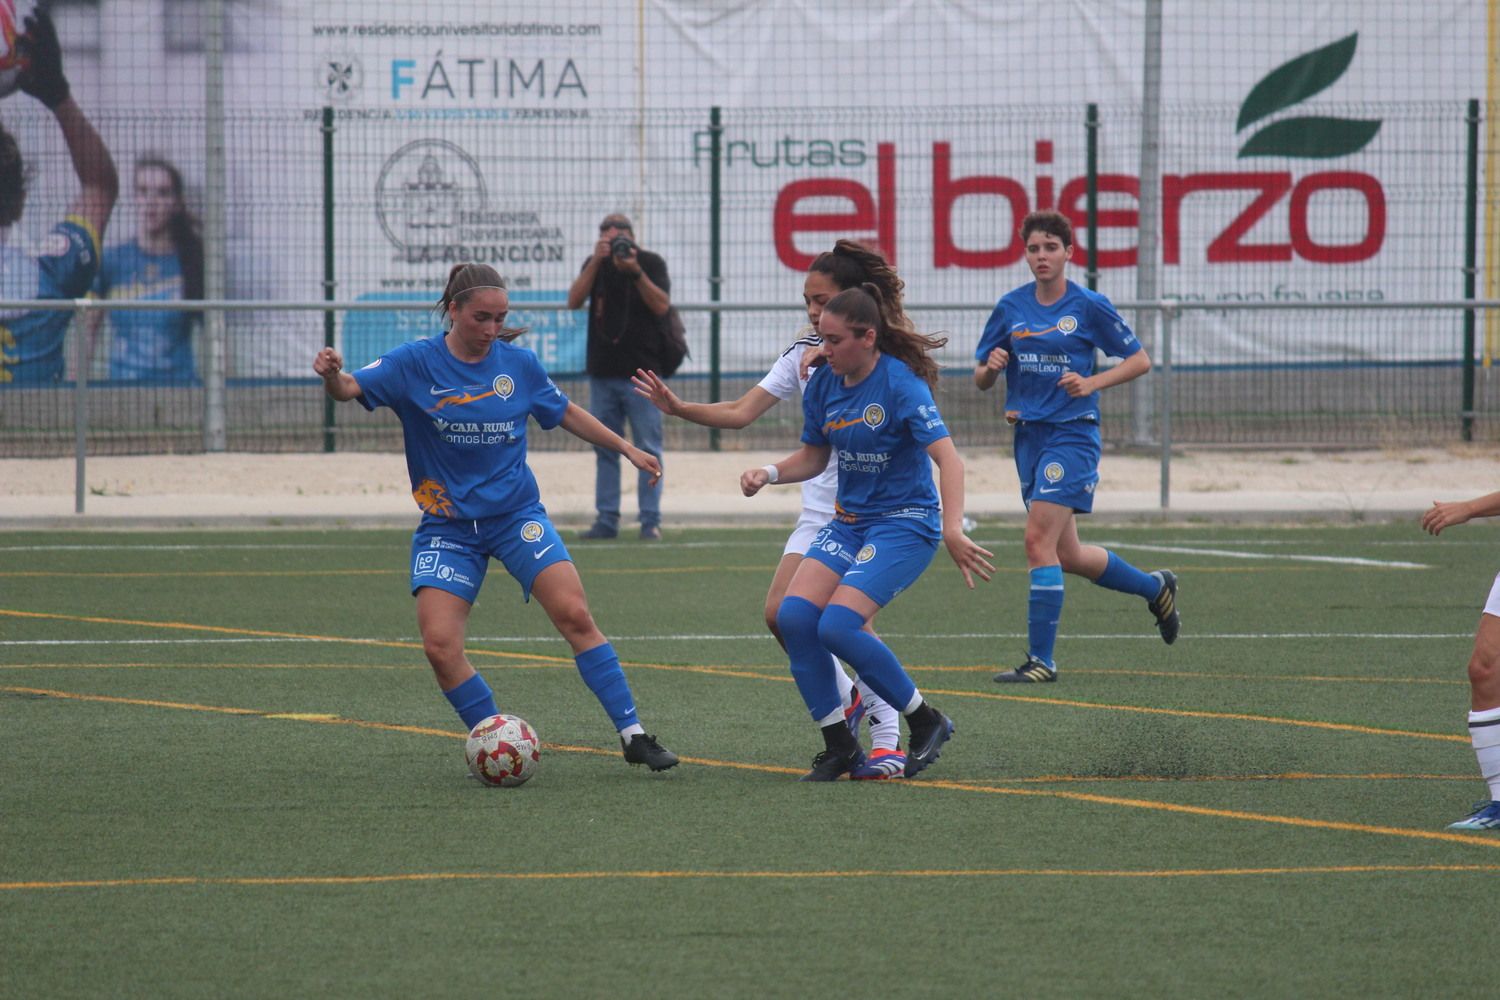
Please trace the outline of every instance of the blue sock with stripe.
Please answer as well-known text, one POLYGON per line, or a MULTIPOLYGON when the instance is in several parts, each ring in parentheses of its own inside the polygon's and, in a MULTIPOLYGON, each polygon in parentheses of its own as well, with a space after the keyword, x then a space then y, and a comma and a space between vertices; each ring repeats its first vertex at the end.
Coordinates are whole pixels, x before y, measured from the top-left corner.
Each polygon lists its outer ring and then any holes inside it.
POLYGON ((499 713, 491 690, 481 675, 476 672, 473 676, 454 688, 443 693, 467 727, 471 729, 481 721, 499 713))
POLYGON ((1094 581, 1097 585, 1113 590, 1137 595, 1149 601, 1155 598, 1162 588, 1162 582, 1158 578, 1136 568, 1118 557, 1115 553, 1107 551, 1108 561, 1104 572, 1094 581))
POLYGON ((617 655, 611 644, 606 642, 575 656, 575 662, 581 677, 606 711, 617 730, 622 731, 631 726, 638 726, 639 722, 633 697, 617 655))
POLYGON ((1041 660, 1050 667, 1055 667, 1053 656, 1055 643, 1065 596, 1062 570, 1059 564, 1030 569, 1030 587, 1028 607, 1028 655, 1041 660))
POLYGON ((885 701, 899 712, 912 702, 916 687, 892 651, 879 638, 864 630, 865 619, 857 612, 847 607, 834 605, 824 610, 818 626, 818 636, 825 647, 855 668, 861 679, 885 701))
POLYGON ((842 703, 835 674, 838 669, 832 655, 819 639, 819 622, 824 611, 808 600, 798 597, 785 597, 778 608, 777 621, 790 661, 792 677, 814 721, 821 723, 835 712, 842 712, 842 703))

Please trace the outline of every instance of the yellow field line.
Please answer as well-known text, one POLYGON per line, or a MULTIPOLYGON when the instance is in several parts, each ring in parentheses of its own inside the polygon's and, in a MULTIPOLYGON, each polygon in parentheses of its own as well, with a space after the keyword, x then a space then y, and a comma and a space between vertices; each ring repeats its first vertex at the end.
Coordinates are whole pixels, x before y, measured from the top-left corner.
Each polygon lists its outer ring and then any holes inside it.
MULTIPOLYGON (((993 787, 972 782, 922 780, 898 782, 902 787, 976 792, 983 794, 1047 798, 1205 817, 1426 840, 1500 848, 1500 837, 1422 830, 1204 807, 1071 791, 993 787)), ((127 704, 300 721, 462 739, 464 734, 444 730, 367 721, 310 713, 274 713, 249 709, 87 694, 13 686, 0 686, 0 691, 114 704, 127 704)), ((683 756, 683 762, 705 766, 779 774, 799 774, 797 769, 683 756)), ((552 750, 614 757, 619 751, 549 743, 543 745, 552 750)))
POLYGON ((1226 721, 1245 721, 1368 735, 1394 736, 1469 744, 1471 739, 1466 735, 1398 730, 1352 724, 1269 716, 1248 713, 1220 712, 1204 710, 1174 709, 1102 702, 1098 703, 1070 699, 1011 695, 992 693, 924 688, 922 693, 974 699, 1037 703, 1057 706, 1175 717, 1207 719, 1226 721))
MULTIPOLYGON (((930 688, 927 693, 960 698, 1003 701, 1030 702, 1057 706, 1164 716, 1232 721, 1247 721, 1367 735, 1397 736, 1469 744, 1467 735, 1431 733, 1242 713, 1231 713, 1090 702, 1066 699, 930 688)), ((12 617, 152 627, 179 630, 345 643, 386 648, 421 649, 420 643, 351 638, 170 622, 146 621, 0 609, 0 617, 12 617)), ((622 665, 634 668, 791 682, 791 678, 733 668, 686 666, 622 660, 622 665)), ((572 663, 570 658, 472 648, 468 650, 470 656, 483 656, 557 664, 572 663)))
MULTIPOLYGON (((124 619, 0 609, 0 617, 25 618, 113 625, 127 625, 172 630, 259 637, 299 639, 320 642, 335 642, 372 647, 422 650, 422 644, 413 642, 367 639, 265 630, 164 621, 124 619)), ((470 649, 469 654, 538 661, 548 663, 571 663, 573 659, 546 655, 470 649)))
POLYGON ((275 886, 322 885, 345 886, 378 884, 471 881, 560 881, 620 879, 652 880, 825 879, 934 878, 1032 878, 1043 877, 1136 879, 1348 874, 1477 873, 1500 871, 1500 864, 1432 865, 1368 865, 1197 869, 1112 870, 1025 868, 1003 869, 956 869, 777 871, 633 870, 565 872, 444 872, 349 876, 287 876, 219 877, 173 876, 120 879, 0 882, 0 891, 172 886, 275 886))
POLYGON ((1077 783, 1193 783, 1233 782, 1342 780, 1367 781, 1474 781, 1474 774, 1412 774, 1404 773, 1326 774, 1302 772, 1238 775, 1187 775, 1176 777, 1141 775, 1092 776, 1084 775, 1045 775, 1028 777, 983 779, 973 783, 991 785, 1077 783))

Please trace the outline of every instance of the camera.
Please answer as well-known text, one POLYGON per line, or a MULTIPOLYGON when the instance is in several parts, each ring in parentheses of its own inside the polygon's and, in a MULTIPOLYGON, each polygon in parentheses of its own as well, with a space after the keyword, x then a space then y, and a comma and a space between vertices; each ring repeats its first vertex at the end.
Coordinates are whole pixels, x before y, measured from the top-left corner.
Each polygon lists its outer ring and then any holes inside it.
POLYGON ((628 258, 637 247, 629 237, 622 235, 617 235, 610 242, 610 252, 613 257, 618 258, 628 258))

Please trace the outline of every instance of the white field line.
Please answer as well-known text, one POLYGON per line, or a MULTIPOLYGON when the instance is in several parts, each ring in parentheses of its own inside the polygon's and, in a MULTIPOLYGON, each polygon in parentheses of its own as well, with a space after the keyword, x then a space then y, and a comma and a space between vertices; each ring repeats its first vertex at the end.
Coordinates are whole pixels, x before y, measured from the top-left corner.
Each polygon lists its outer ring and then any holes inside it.
POLYGON ((1278 560, 1343 565, 1352 565, 1399 569, 1432 569, 1430 565, 1420 563, 1391 560, 1377 560, 1360 557, 1344 556, 1327 556, 1304 554, 1263 553, 1234 550, 1130 543, 1114 543, 1117 548, 1162 553, 1196 555, 1248 560, 1278 560))

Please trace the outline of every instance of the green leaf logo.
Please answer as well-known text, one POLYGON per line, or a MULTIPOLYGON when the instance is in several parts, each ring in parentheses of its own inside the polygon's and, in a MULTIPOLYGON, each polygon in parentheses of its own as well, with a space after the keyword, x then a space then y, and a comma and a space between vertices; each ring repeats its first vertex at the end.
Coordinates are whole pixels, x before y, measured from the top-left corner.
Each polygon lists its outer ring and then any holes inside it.
MULTIPOLYGON (((1328 45, 1304 54, 1278 67, 1258 82, 1242 104, 1236 127, 1237 132, 1251 124, 1308 99, 1329 87, 1345 73, 1354 58, 1358 37, 1356 33, 1328 45)), ((1241 148, 1238 157, 1274 156, 1321 159, 1349 155, 1361 149, 1373 139, 1382 124, 1381 120, 1361 120, 1324 117, 1293 117, 1274 123, 1256 132, 1241 148)))

